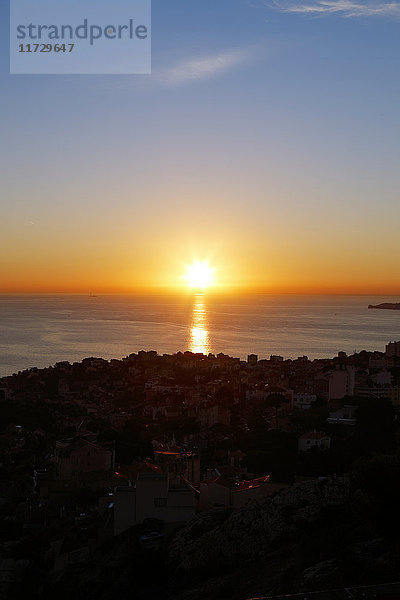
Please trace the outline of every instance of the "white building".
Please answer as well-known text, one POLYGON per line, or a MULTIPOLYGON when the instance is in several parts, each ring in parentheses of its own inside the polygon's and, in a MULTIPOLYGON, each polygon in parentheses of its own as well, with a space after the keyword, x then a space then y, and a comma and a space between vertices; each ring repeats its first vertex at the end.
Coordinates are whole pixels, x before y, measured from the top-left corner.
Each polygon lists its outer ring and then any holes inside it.
POLYGON ((322 432, 313 431, 304 434, 298 438, 298 452, 305 452, 309 451, 313 448, 316 448, 320 450, 325 450, 330 448, 331 438, 322 432))
POLYGON ((293 407, 297 409, 303 410, 308 409, 311 407, 312 403, 316 401, 317 400, 317 396, 313 394, 301 393, 294 393, 293 396, 293 407))
POLYGON ((195 504, 194 491, 185 485, 170 485, 168 474, 152 472, 154 473, 139 473, 135 486, 128 486, 118 487, 112 497, 108 497, 108 501, 114 503, 114 535, 118 535, 132 526, 143 523, 146 518, 158 518, 166 523, 175 523, 190 520, 195 514, 195 504))

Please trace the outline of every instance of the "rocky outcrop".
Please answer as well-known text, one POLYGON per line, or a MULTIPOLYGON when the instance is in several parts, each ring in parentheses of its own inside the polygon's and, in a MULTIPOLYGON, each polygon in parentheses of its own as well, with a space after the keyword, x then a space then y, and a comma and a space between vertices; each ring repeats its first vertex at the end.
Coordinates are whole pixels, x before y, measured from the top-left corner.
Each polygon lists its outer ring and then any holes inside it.
POLYGON ((380 303, 382 304, 374 305, 368 305, 368 308, 371 309, 383 309, 396 310, 400 310, 400 303, 380 303))
POLYGON ((309 525, 321 514, 322 510, 330 507, 346 505, 349 501, 350 491, 349 483, 344 478, 320 481, 310 481, 283 491, 261 502, 251 501, 243 507, 228 513, 207 513, 199 516, 189 522, 172 541, 169 548, 169 561, 186 571, 234 564, 243 561, 256 559, 269 550, 271 543, 285 535, 292 533, 309 525))

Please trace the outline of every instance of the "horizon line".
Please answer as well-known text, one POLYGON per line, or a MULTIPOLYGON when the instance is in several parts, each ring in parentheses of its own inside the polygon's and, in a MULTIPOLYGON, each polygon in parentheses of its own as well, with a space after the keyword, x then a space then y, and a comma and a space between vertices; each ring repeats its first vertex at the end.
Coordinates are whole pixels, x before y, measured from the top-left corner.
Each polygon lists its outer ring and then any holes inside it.
POLYGON ((157 295, 161 294, 172 295, 196 295, 200 294, 205 295, 231 295, 235 294, 242 295, 256 294, 264 295, 311 296, 374 296, 378 297, 387 296, 400 296, 400 291, 385 291, 379 292, 375 291, 339 290, 295 290, 291 291, 279 289, 275 290, 255 287, 238 287, 221 288, 193 289, 173 289, 170 287, 155 287, 147 288, 143 287, 129 290, 81 290, 61 290, 57 289, 40 291, 35 289, 21 290, 8 290, 0 291, 0 296, 31 295, 68 295, 93 297, 108 296, 149 295, 157 295))

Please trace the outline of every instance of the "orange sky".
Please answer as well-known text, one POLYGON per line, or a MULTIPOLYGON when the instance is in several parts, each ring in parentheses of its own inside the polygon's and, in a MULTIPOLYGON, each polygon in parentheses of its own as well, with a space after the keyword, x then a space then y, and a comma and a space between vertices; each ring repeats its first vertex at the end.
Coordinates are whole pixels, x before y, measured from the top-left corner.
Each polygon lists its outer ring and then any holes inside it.
POLYGON ((269 215, 249 214, 243 209, 224 219, 214 210, 215 222, 209 222, 205 215, 197 218, 193 209, 182 217, 176 207, 170 214, 142 214, 139 219, 128 219, 117 209, 106 216, 99 210, 95 218, 81 213, 79 220, 68 215, 63 219, 65 209, 60 207, 48 222, 43 215, 37 215, 37 221, 8 228, 0 239, 0 292, 79 292, 124 293, 145 290, 179 289, 184 287, 184 276, 187 266, 195 260, 207 260, 215 270, 216 290, 248 291, 255 290, 276 293, 343 293, 400 294, 400 285, 395 276, 399 261, 399 250, 392 246, 397 223, 387 223, 387 235, 373 244, 372 222, 358 231, 351 232, 352 220, 340 226, 326 213, 332 226, 324 232, 321 224, 310 223, 301 212, 281 222, 270 210, 269 215))
MULTIPOLYGON (((107 293, 181 289, 186 266, 196 260, 208 260, 216 271, 216 290, 304 293, 331 293, 400 294, 399 194, 400 82, 398 75, 399 31, 388 2, 385 10, 355 10, 343 3, 337 12, 315 0, 308 1, 306 14, 283 9, 288 3, 203 0, 199 2, 168 2, 154 3, 153 74, 144 76, 11 76, 5 67, 1 73, 1 135, 0 292, 54 292, 107 293)), ((5 2, 0 7, 2 56, 6 58, 9 21, 5 2)))
POLYGON ((184 275, 188 264, 196 259, 207 260, 215 269, 215 291, 261 291, 269 293, 337 293, 394 294, 400 293, 400 284, 394 281, 393 274, 397 268, 396 257, 390 257, 382 264, 380 256, 374 257, 372 252, 363 256, 346 254, 346 249, 316 247, 303 245, 298 250, 288 241, 278 249, 278 240, 258 243, 250 240, 238 246, 226 243, 217 245, 212 249, 211 244, 205 244, 203 253, 184 244, 172 243, 158 238, 153 244, 135 248, 135 242, 130 249, 126 243, 108 242, 104 248, 87 240, 71 247, 64 247, 63 240, 55 241, 48 247, 48 240, 38 240, 16 246, 14 255, 2 254, 0 260, 1 281, 0 292, 127 293, 131 292, 185 289, 184 275), (268 252, 263 246, 269 244, 268 252))

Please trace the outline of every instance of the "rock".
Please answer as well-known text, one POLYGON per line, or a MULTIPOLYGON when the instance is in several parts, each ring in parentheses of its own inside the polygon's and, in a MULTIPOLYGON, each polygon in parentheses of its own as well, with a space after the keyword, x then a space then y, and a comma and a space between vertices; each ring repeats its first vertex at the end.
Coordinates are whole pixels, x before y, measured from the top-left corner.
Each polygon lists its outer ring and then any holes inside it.
POLYGON ((324 481, 309 481, 297 486, 283 490, 279 493, 260 502, 251 501, 239 510, 225 511, 223 515, 214 513, 205 513, 198 516, 181 529, 169 546, 169 561, 184 570, 192 570, 224 566, 255 559, 269 550, 271 543, 287 534, 293 533, 301 527, 315 521, 322 509, 331 506, 340 506, 349 502, 350 487, 347 480, 338 478, 324 481))
POLYGON ((306 569, 303 573, 303 579, 305 583, 314 582, 317 580, 320 581, 324 581, 328 578, 330 578, 337 572, 338 568, 337 564, 335 560, 325 560, 310 567, 306 569))

